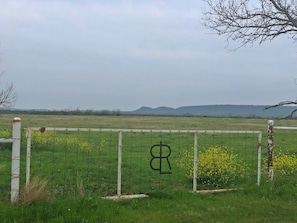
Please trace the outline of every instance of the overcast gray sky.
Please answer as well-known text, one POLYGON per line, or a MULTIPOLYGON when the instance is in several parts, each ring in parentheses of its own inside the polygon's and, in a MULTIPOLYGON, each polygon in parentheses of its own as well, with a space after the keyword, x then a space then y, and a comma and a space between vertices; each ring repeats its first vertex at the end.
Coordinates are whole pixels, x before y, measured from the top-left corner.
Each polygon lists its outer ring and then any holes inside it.
POLYGON ((297 100, 297 86, 294 80, 297 78, 297 43, 284 36, 263 44, 242 48, 235 52, 230 52, 223 37, 207 34, 211 32, 201 25, 201 10, 206 5, 200 0, 96 0, 25 0, 0 0, 0 38, 2 57, 0 68, 5 74, 1 79, 1 87, 5 83, 13 83, 19 96, 15 108, 37 109, 41 108, 52 109, 102 109, 127 111, 137 109, 142 106, 157 107, 162 106, 177 107, 191 105, 230 104, 265 105, 277 103, 284 100, 297 100))

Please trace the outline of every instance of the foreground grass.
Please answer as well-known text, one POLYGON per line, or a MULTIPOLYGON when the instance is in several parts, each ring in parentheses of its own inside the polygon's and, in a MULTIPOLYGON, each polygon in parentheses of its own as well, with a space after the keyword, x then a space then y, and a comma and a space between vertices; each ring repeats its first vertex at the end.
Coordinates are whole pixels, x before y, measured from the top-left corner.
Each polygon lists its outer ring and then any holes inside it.
POLYGON ((66 199, 55 199, 51 201, 34 203, 30 206, 25 206, 9 205, 5 202, 0 202, 0 216, 1 222, 108 222, 123 222, 127 223, 142 222, 166 223, 167 222, 230 222, 297 222, 297 189, 292 185, 276 185, 272 186, 267 184, 261 187, 254 187, 230 192, 213 194, 195 194, 187 192, 158 192, 150 194, 149 198, 129 200, 117 202, 105 200, 95 195, 66 199))

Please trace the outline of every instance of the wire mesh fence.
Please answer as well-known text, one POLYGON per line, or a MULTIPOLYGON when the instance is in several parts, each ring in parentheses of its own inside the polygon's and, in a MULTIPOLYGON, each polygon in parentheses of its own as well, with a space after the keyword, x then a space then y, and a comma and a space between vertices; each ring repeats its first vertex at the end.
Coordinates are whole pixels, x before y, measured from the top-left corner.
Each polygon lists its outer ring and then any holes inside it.
MULTIPOLYGON (((249 185, 260 184, 262 174, 267 175, 267 156, 267 150, 261 151, 262 135, 260 131, 199 130, 159 130, 137 129, 100 129, 78 128, 28 128, 23 130, 21 140, 18 131, 13 138, 11 130, 0 130, 0 191, 4 198, 11 196, 12 201, 19 191, 19 181, 21 187, 29 183, 31 178, 47 179, 52 193, 58 196, 67 196, 90 193, 96 193, 102 196, 117 196, 141 194, 149 194, 159 190, 184 190, 191 191, 222 188, 243 188, 249 185), (21 141, 21 153, 12 153, 21 141)), ((297 128, 275 126, 271 132, 271 140, 268 133, 268 144, 273 150, 273 167, 274 181, 281 180, 290 184, 295 183, 297 162, 296 152, 297 136, 296 138, 297 128)), ((18 126, 20 132, 20 119, 16 118, 13 126, 18 126)))
POLYGON ((30 128, 30 134, 27 133, 27 139, 31 142, 27 146, 29 150, 26 156, 30 158, 27 164, 27 184, 30 177, 37 176, 48 179, 53 193, 57 195, 72 195, 96 192, 102 196, 137 194, 149 194, 157 190, 192 190, 242 187, 260 182, 259 170, 261 151, 261 133, 252 131, 230 131, 159 130, 121 129, 92 129, 30 128), (193 171, 196 165, 197 170, 193 171), (210 179, 217 179, 216 182, 210 179))
MULTIPOLYGON (((4 143, 0 141, 0 186, 0 194, 4 195, 2 196, 8 198, 9 198, 11 186, 11 166, 12 148, 11 150, 12 144, 10 143, 4 143)), ((2 135, 0 137, 1 138, 4 136, 2 135)))
POLYGON ((280 181, 287 182, 289 186, 295 184, 293 185, 297 186, 296 175, 297 177, 297 127, 275 126, 273 134, 274 138, 273 147, 273 179, 275 182, 280 181))

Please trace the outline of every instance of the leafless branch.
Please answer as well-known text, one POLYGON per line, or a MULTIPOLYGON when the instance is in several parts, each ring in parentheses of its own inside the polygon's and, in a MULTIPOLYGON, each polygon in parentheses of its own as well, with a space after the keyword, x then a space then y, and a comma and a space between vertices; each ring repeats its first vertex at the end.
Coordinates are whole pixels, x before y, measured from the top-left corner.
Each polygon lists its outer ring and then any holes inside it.
POLYGON ((13 86, 13 84, 12 84, 8 86, 7 87, 0 91, 0 106, 6 107, 10 107, 13 106, 17 99, 17 95, 13 86))
MULTIPOLYGON (((297 104, 297 100, 295 101, 284 101, 274 105, 269 106, 264 109, 265 110, 272 108, 278 107, 286 105, 295 105, 297 104)), ((293 118, 293 116, 297 111, 297 109, 294 109, 289 115, 284 118, 293 118)))
POLYGON ((225 36, 228 43, 231 40, 240 42, 240 47, 249 44, 253 45, 256 42, 262 43, 265 41, 270 41, 280 35, 286 34, 295 41, 297 40, 297 0, 260 0, 256 1, 250 0, 203 0, 208 6, 208 10, 204 11, 203 24, 216 34, 225 36))
MULTIPOLYGON (((3 88, 0 84, 0 107, 9 107, 13 106, 17 99, 17 93, 15 91, 13 84, 11 84, 4 87, 3 88)), ((0 75, 0 79, 2 78, 3 74, 3 72, 1 72, 0 75)), ((2 61, 2 58, 0 56, 0 62, 2 61)), ((0 52, 0 54, 1 56, 2 52, 0 52)), ((0 83, 1 85, 1 81, 0 83)))
POLYGON ((281 102, 277 104, 270 106, 266 107, 265 110, 272 108, 281 106, 286 105, 288 105, 297 104, 297 101, 285 101, 281 102))
MULTIPOLYGON (((17 93, 15 91, 13 84, 11 84, 4 87, 3 86, 2 90, 0 90, 0 107, 9 107, 13 106, 17 99, 17 93)), ((2 74, 4 73, 0 74, 0 78, 4 75, 2 74)))

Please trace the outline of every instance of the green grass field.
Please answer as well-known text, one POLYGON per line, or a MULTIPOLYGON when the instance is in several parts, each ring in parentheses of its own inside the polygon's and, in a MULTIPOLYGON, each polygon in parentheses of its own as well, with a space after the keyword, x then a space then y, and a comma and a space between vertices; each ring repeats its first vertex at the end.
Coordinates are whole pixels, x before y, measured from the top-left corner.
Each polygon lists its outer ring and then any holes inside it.
MULTIPOLYGON (((296 175, 282 176, 276 172, 274 182, 267 182, 264 163, 261 184, 256 187, 257 143, 257 135, 225 134, 199 134, 199 148, 204 149, 213 146, 225 146, 229 147, 250 166, 250 172, 246 172, 246 177, 230 185, 224 185, 219 188, 240 188, 237 190, 223 193, 211 194, 201 194, 191 193, 192 187, 192 180, 186 178, 186 171, 177 167, 177 161, 184 150, 192 151, 194 138, 192 134, 138 133, 123 133, 122 194, 148 193, 149 198, 137 199, 117 202, 101 199, 102 196, 117 194, 117 153, 118 133, 66 132, 45 132, 39 139, 32 140, 31 169, 32 178, 36 176, 48 180, 52 200, 34 202, 30 205, 10 205, 9 200, 9 176, 10 167, 9 161, 11 154, 7 145, 1 146, 0 153, 1 165, 0 165, 2 196, 0 206, 0 216, 1 222, 297 222, 297 199, 296 175), (173 148, 170 158, 173 173, 161 175, 149 168, 150 157, 149 150, 152 145, 161 141, 173 148)), ((262 147, 262 155, 265 161, 267 138, 267 119, 219 118, 127 116, 56 116, 34 115, 18 115, 22 120, 22 128, 33 127, 97 128, 129 129, 208 130, 250 130, 263 132, 262 147)), ((292 131, 281 131, 275 137, 276 149, 281 149, 290 153, 296 152, 296 133, 292 131)), ((2 115, 0 129, 11 129, 13 115, 2 115)), ((295 120, 275 120, 275 125, 282 126, 295 126, 295 120)), ((25 160, 21 159, 21 187, 24 187, 25 177, 25 160)), ((215 189, 207 185, 198 184, 198 189, 215 189)), ((22 143, 22 157, 25 157, 26 144, 22 143)), ((169 171, 167 163, 163 162, 164 170, 169 171)))

